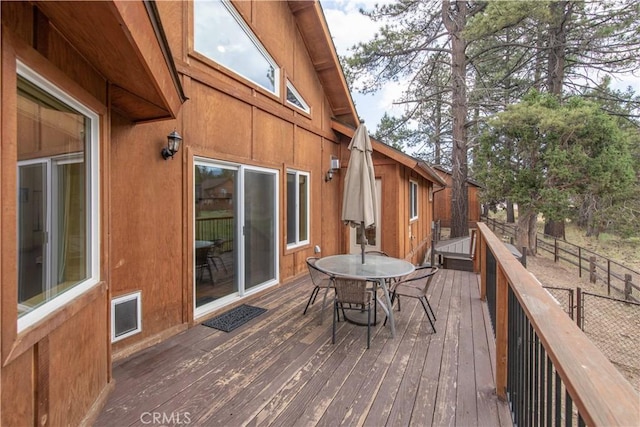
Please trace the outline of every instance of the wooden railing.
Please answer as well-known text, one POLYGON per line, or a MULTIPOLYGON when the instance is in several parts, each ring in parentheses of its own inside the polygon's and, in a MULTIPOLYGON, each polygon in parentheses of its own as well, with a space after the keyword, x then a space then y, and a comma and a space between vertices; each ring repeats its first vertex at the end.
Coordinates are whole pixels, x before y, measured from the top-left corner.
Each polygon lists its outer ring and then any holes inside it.
POLYGON ((481 275, 481 297, 487 301, 496 337, 496 391, 499 396, 509 401, 515 425, 566 425, 621 426, 640 425, 640 396, 631 385, 603 354, 562 310, 550 295, 520 263, 507 248, 484 223, 478 223, 479 234, 474 267, 481 275))
POLYGON ((233 250, 234 236, 234 216, 223 216, 225 217, 207 218, 196 218, 195 236, 195 240, 202 240, 213 241, 221 238, 224 242, 220 249, 224 252, 233 250))

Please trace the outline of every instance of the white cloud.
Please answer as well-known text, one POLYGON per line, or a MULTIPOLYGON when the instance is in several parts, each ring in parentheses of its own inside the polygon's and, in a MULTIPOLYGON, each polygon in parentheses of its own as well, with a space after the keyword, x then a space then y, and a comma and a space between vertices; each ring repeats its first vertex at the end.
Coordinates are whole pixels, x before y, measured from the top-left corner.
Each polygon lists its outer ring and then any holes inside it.
MULTIPOLYGON (((375 0, 365 1, 343 0, 321 0, 322 7, 330 30, 337 53, 342 56, 347 56, 351 54, 350 48, 360 42, 366 42, 372 40, 382 24, 373 21, 364 15, 360 13, 360 9, 371 10, 375 5, 389 2, 392 0, 375 0)), ((402 88, 402 83, 393 82, 387 84, 379 91, 373 94, 363 95, 356 92, 352 94, 358 113, 365 121, 370 131, 374 131, 384 113, 387 112, 393 115, 400 115, 403 108, 392 103, 401 96, 402 88)))
POLYGON ((347 55, 350 48, 359 42, 365 42, 371 40, 374 36, 378 28, 377 24, 372 21, 367 17, 358 12, 358 8, 354 8, 354 3, 343 1, 342 3, 348 3, 346 8, 329 8, 327 3, 337 3, 335 2, 323 2, 323 10, 338 54, 343 55, 347 55))

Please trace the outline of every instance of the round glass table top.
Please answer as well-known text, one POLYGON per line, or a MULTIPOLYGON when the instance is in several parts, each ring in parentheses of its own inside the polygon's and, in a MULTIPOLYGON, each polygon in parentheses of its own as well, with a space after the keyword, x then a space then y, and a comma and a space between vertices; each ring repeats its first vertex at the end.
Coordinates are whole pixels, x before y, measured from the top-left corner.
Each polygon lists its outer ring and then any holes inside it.
POLYGON ((372 278, 379 279, 399 277, 409 274, 415 270, 414 265, 407 261, 401 259, 373 254, 365 254, 365 263, 362 264, 362 254, 352 254, 334 255, 321 258, 316 261, 316 266, 323 270, 336 275, 342 275, 366 278, 372 278))

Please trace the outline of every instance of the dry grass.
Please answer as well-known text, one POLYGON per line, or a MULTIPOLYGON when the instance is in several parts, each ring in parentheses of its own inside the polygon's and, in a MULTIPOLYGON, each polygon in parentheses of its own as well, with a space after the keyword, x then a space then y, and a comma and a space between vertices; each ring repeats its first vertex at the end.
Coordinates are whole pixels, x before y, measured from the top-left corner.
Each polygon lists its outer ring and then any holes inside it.
MULTIPOLYGON (((608 233, 601 233, 598 237, 590 236, 586 236, 586 232, 570 221, 566 221, 565 232, 566 241, 572 244, 582 247, 618 262, 636 271, 640 270, 640 236, 625 238, 608 233)), ((506 217, 506 211, 499 211, 495 214, 489 216, 500 221, 505 221, 506 217)), ((539 217, 538 222, 538 230, 541 234, 544 229, 544 218, 539 217)))

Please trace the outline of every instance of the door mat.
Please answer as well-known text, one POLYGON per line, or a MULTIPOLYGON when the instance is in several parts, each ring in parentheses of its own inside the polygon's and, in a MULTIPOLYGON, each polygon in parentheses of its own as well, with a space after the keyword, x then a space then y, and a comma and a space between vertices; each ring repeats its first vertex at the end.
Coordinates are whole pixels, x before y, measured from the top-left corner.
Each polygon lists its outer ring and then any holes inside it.
POLYGON ((227 332, 229 332, 235 329, 258 316, 267 311, 267 309, 243 304, 227 312, 206 321, 201 324, 203 325, 227 332))

